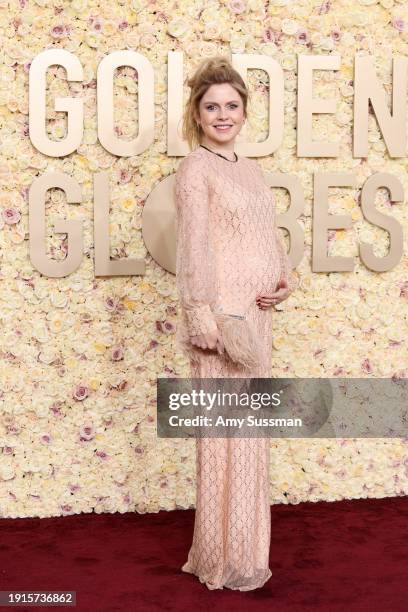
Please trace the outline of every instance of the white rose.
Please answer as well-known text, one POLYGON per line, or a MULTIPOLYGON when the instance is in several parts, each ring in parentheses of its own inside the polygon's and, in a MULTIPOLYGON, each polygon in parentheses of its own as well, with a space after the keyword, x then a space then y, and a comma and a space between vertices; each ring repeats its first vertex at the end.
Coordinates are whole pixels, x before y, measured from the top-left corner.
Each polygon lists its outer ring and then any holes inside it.
POLYGON ((322 38, 320 32, 312 32, 310 35, 310 40, 313 47, 315 47, 319 48, 321 44, 322 38))
POLYGON ((71 0, 71 6, 76 12, 80 12, 84 11, 87 7, 88 5, 88 1, 86 0, 71 0))
POLYGON ((261 43, 259 46, 261 53, 263 54, 271 57, 276 55, 278 48, 275 43, 269 42, 271 43, 261 43))
POLYGON ((38 322, 33 322, 32 332, 31 333, 33 338, 37 339, 39 342, 44 343, 49 341, 49 335, 48 330, 44 321, 39 321, 41 322, 36 321, 38 322))
POLYGON ((59 308, 63 308, 67 305, 68 301, 68 296, 64 293, 60 291, 54 290, 50 292, 50 300, 52 305, 59 308))
POLYGON ((233 34, 231 37, 230 44, 230 48, 233 54, 234 53, 244 53, 245 51, 247 40, 248 37, 244 35, 233 34))
POLYGON ((217 53, 218 51, 218 47, 215 43, 203 41, 199 46, 199 55, 203 58, 207 58, 211 57, 217 53))
POLYGON ((44 401, 44 397, 40 396, 42 397, 36 397, 31 399, 31 408, 35 413, 37 417, 42 418, 48 416, 49 416, 49 407, 48 403, 44 401))
POLYGON ((332 38, 330 36, 328 37, 322 37, 320 41, 320 47, 325 51, 330 51, 334 49, 335 45, 335 44, 332 38))
POLYGON ((57 354, 50 347, 46 347, 39 353, 38 357, 39 361, 48 365, 52 363, 56 360, 57 356, 57 354))
POLYGON ((189 25, 187 21, 182 17, 175 17, 169 22, 167 30, 170 35, 176 38, 181 37, 189 30, 189 25))
POLYGON ((212 22, 207 22, 205 25, 203 33, 203 38, 206 40, 218 39, 220 36, 220 30, 219 23, 218 23, 214 21, 212 22))
POLYGON ((283 33, 290 35, 294 35, 298 30, 300 26, 299 25, 295 20, 289 19, 283 19, 282 21, 281 28, 283 33))
POLYGON ((355 43, 355 39, 354 35, 350 32, 346 32, 342 33, 342 39, 341 39, 344 50, 345 49, 351 48, 354 43, 355 43))
MULTIPOLYGON (((2 464, 0 467, 0 478, 5 481, 14 479, 15 477, 15 472, 14 468, 10 465, 6 465, 2 464)), ((3 462, 4 463, 4 459, 3 462)))
POLYGON ((288 70, 290 71, 295 69, 296 67, 297 62, 296 60, 296 56, 292 54, 287 54, 282 57, 281 62, 281 66, 284 70, 288 70))

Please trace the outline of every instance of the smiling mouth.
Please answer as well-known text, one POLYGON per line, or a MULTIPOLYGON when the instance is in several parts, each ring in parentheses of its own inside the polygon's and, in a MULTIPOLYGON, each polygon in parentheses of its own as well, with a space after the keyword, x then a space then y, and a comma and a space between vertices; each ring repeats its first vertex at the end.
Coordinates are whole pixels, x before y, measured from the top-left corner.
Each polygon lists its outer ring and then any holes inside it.
POLYGON ((219 125, 220 126, 215 125, 214 128, 220 131, 226 131, 232 127, 232 125, 225 125, 227 126, 219 125))

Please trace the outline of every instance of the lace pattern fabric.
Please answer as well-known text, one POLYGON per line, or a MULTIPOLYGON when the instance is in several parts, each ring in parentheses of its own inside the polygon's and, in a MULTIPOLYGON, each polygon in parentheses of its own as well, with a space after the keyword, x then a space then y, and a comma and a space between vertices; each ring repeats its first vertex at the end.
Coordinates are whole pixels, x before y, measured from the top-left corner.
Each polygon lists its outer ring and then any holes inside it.
MULTIPOLYGON (((217 328, 213 313, 220 307, 226 312, 244 315, 251 321, 261 341, 263 358, 261 366, 252 369, 244 368, 213 351, 202 351, 198 360, 190 361, 191 378, 269 377, 271 369, 272 335, 271 309, 262 310, 257 307, 255 299, 258 293, 275 291, 278 280, 285 277, 292 292, 297 283, 276 224, 273 194, 264 181, 261 170, 255 161, 245 158, 232 163, 199 146, 182 160, 176 173, 175 189, 177 240, 176 279, 181 305, 181 316, 177 332, 179 338, 208 332, 217 328)), ((228 588, 245 591, 261 587, 272 575, 269 564, 270 528, 269 473, 269 438, 196 438, 196 510, 193 539, 183 571, 194 574, 210 589, 228 588)))

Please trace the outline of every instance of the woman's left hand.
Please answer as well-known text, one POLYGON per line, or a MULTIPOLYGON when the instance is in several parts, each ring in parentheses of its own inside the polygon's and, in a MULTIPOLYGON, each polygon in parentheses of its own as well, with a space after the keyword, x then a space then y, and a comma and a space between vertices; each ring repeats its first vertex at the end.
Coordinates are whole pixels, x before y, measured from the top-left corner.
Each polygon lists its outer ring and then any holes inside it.
POLYGON ((283 301, 288 297, 290 293, 288 285, 285 280, 279 281, 277 286, 275 292, 268 295, 264 294, 259 294, 256 298, 256 302, 259 308, 264 310, 273 306, 283 301))

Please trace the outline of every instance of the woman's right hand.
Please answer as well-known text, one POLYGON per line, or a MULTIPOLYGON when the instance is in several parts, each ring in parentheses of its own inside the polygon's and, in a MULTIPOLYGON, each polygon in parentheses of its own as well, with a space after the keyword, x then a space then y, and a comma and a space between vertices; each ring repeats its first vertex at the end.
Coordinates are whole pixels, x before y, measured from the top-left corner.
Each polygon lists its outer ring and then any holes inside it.
POLYGON ((224 347, 219 329, 217 327, 214 331, 189 337, 192 344, 202 349, 216 350, 221 355, 224 351, 224 347))

